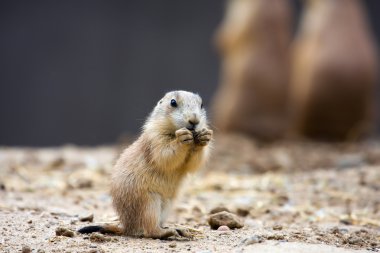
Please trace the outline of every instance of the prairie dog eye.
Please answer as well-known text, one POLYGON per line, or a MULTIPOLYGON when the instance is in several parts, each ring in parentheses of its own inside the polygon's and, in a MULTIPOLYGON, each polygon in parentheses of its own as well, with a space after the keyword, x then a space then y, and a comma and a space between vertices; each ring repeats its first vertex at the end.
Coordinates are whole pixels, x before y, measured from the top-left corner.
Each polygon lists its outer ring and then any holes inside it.
POLYGON ((177 107, 178 106, 176 100, 174 99, 172 99, 170 103, 172 107, 177 107))

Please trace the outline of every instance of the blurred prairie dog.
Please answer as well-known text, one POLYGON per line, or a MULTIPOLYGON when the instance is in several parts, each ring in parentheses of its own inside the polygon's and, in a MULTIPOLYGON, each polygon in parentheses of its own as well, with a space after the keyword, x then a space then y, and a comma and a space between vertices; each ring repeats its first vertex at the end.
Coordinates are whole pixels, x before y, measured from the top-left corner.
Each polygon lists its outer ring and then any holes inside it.
POLYGON ((107 226, 92 226, 84 228, 78 231, 84 233, 99 231, 104 232, 111 232, 129 235, 163 239, 173 236, 189 236, 188 232, 182 229, 163 228, 163 224, 168 214, 172 202, 176 196, 181 182, 185 175, 198 169, 206 161, 209 151, 209 143, 212 137, 213 131, 208 129, 206 114, 202 104, 202 100, 199 95, 184 91, 173 91, 167 93, 158 103, 144 125, 142 133, 139 138, 122 153, 115 166, 111 186, 111 192, 114 207, 120 218, 122 228, 107 226))
POLYGON ((379 69, 377 47, 367 20, 366 11, 361 0, 307 0, 301 22, 301 26, 293 44, 291 102, 291 108, 293 116, 291 134, 319 139, 340 141, 345 140, 355 140, 366 135, 370 132, 373 124, 375 103, 373 96, 378 79, 379 69))
POLYGON ((222 131, 231 132, 243 132, 265 141, 270 141, 282 137, 287 126, 288 114, 288 100, 289 48, 291 40, 292 14, 292 8, 289 0, 229 0, 227 7, 227 11, 222 23, 216 32, 216 41, 222 60, 221 83, 214 98, 213 111, 215 125, 222 131))

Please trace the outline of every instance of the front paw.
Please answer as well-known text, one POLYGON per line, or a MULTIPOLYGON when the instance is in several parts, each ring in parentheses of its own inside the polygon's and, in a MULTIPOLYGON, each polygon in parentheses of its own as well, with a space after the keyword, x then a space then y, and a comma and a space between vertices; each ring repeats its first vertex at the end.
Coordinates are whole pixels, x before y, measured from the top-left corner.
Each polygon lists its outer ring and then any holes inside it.
POLYGON ((195 133, 194 135, 195 143, 198 145, 202 146, 206 146, 210 141, 212 139, 213 131, 209 129, 203 128, 199 133, 195 133))
POLYGON ((187 144, 192 144, 194 142, 194 138, 192 132, 186 128, 181 128, 175 132, 176 138, 180 143, 187 144))

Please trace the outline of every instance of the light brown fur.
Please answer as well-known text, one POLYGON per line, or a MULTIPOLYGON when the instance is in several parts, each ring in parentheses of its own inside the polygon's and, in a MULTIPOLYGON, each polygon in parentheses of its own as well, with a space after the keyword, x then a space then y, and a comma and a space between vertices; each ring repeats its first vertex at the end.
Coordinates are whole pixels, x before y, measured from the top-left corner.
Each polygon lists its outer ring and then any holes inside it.
POLYGON ((171 204, 175 198, 182 180, 190 172, 197 170, 205 161, 208 155, 208 144, 212 136, 212 130, 208 130, 205 111, 201 107, 201 100, 198 95, 183 91, 168 92, 157 105, 145 124, 142 133, 139 138, 122 153, 115 166, 111 186, 111 193, 115 209, 120 217, 123 228, 124 234, 129 235, 163 239, 172 236, 188 236, 185 230, 164 228, 163 224, 169 211, 171 204), (187 130, 189 120, 200 121, 193 131, 187 130), (175 99, 178 105, 174 108, 171 104, 171 99, 175 99))

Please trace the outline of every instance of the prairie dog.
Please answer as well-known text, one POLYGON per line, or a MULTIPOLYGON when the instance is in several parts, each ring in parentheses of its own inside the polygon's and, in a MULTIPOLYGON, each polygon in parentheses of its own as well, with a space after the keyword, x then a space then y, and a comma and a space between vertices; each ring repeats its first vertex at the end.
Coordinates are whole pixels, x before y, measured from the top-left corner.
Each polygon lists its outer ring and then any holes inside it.
POLYGON ((289 134, 298 137, 303 137, 333 141, 356 141, 368 135, 371 131, 373 126, 375 105, 374 96, 379 75, 378 49, 368 23, 363 1, 355 0, 307 0, 302 18, 299 31, 294 40, 292 47, 292 77, 290 90, 291 124, 289 134))
POLYGON ((214 99, 213 107, 214 123, 221 131, 230 132, 243 132, 264 141, 272 141, 283 136, 287 126, 288 116, 288 100, 289 48, 292 35, 292 3, 288 0, 228 0, 226 15, 217 31, 215 39, 221 59, 221 82, 214 99))
MULTIPOLYGON (((139 138, 127 148, 123 152, 115 165, 111 185, 111 195, 113 199, 113 205, 120 218, 122 227, 120 232, 126 235, 163 239, 173 236, 188 236, 187 232, 181 229, 165 228, 163 226, 169 211, 172 202, 175 198, 182 180, 188 172, 194 172, 206 161, 209 151, 209 143, 214 132, 208 128, 206 114, 200 95, 185 91, 173 91, 167 93, 157 104, 144 124, 142 132, 139 138)), ((108 228, 96 226, 98 231, 107 232, 108 228)), ((94 232, 94 230, 83 228, 78 232, 94 232)))

